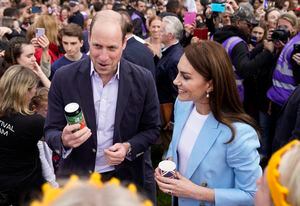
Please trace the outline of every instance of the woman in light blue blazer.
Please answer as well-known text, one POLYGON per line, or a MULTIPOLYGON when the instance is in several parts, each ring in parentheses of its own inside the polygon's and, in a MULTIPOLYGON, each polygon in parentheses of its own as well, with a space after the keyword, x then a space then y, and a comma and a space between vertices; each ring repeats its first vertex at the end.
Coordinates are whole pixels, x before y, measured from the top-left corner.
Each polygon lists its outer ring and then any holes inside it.
POLYGON ((155 178, 160 189, 164 192, 179 198, 173 198, 174 205, 184 206, 215 205, 225 206, 254 205, 254 195, 256 191, 256 180, 263 174, 259 164, 260 157, 256 149, 260 146, 256 127, 252 119, 244 112, 238 93, 234 74, 229 56, 220 44, 212 41, 204 41, 197 44, 188 45, 178 64, 178 74, 174 82, 178 89, 178 98, 175 104, 174 116, 175 120, 173 135, 166 158, 172 159, 177 165, 176 179, 172 179, 161 176, 158 167, 155 172, 155 178))

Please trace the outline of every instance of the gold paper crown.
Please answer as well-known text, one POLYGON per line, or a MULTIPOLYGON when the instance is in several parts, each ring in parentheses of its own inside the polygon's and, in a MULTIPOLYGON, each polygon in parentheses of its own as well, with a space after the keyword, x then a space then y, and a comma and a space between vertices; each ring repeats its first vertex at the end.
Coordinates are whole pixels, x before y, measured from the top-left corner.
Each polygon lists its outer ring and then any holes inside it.
MULTIPOLYGON (((70 179, 69 180, 65 185, 64 187, 60 188, 56 188, 52 186, 48 183, 46 183, 42 186, 43 196, 42 200, 40 201, 36 200, 31 203, 30 206, 48 206, 70 189, 74 188, 79 182, 79 177, 75 175, 71 175, 70 179)), ((111 178, 110 182, 104 183, 101 180, 101 175, 98 173, 92 173, 87 183, 90 185, 100 189, 105 185, 114 185, 120 187, 121 185, 120 180, 116 178, 111 178)), ((131 183, 132 184, 129 184, 127 188, 132 194, 137 195, 137 189, 135 185, 131 183)), ((149 200, 145 200, 142 204, 141 206, 153 206, 152 202, 149 200)))
POLYGON ((280 183, 280 174, 278 170, 281 160, 282 156, 293 147, 298 144, 300 144, 300 140, 293 140, 274 153, 269 161, 268 165, 267 174, 267 181, 269 186, 270 192, 273 202, 275 206, 289 206, 291 205, 287 202, 286 198, 289 192, 288 188, 287 188, 280 183))

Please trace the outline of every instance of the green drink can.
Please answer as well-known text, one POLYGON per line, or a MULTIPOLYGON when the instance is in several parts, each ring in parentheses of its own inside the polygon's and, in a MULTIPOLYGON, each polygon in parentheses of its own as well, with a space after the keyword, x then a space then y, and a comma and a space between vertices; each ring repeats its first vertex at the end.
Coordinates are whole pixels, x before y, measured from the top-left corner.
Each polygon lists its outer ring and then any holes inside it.
POLYGON ((81 109, 78 103, 76 103, 72 102, 72 103, 67 104, 64 109, 65 113, 65 115, 67 122, 69 125, 76 124, 80 124, 80 129, 84 128, 85 126, 85 122, 84 117, 82 113, 81 109))

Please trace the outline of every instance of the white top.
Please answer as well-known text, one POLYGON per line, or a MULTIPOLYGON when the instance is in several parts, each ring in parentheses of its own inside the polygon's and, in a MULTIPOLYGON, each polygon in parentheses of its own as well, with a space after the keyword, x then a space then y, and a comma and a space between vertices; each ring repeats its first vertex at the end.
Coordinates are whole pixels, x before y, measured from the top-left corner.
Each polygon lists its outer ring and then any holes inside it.
POLYGON ((179 161, 178 163, 179 167, 179 172, 184 175, 188 164, 188 161, 194 145, 199 134, 202 128, 204 123, 209 115, 210 114, 204 115, 201 114, 196 111, 195 105, 185 125, 181 134, 181 135, 177 150, 179 158, 178 157, 179 161))

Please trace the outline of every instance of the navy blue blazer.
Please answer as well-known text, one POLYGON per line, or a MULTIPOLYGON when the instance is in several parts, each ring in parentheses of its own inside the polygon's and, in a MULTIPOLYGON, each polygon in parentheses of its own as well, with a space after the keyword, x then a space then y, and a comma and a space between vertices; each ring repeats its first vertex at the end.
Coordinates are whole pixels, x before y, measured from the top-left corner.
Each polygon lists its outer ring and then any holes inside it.
POLYGON ((281 112, 277 122, 276 125, 276 129, 272 145, 272 153, 276 152, 279 149, 289 142, 295 139, 300 139, 300 86, 298 86, 294 91, 292 95, 289 98, 287 102, 284 106, 281 112))
MULTIPOLYGON (((144 181, 144 152, 153 144, 154 144, 159 136, 160 124, 159 104, 154 81, 150 72, 139 66, 131 63, 124 59, 121 59, 119 73, 120 77, 114 130, 113 143, 122 142, 128 142, 132 145, 131 157, 132 161, 125 159, 123 163, 115 167, 117 177, 123 180, 129 180, 134 182, 139 185, 143 185, 144 181)), ((77 148, 74 148, 69 156, 65 159, 63 159, 59 170, 59 175, 68 175, 71 173, 76 173, 82 175, 86 175, 94 171, 97 145, 97 131, 90 72, 91 61, 89 57, 65 66, 58 70, 54 76, 49 93, 48 114, 45 124, 45 137, 48 144, 51 148, 60 151, 62 150, 61 136, 62 131, 66 124, 64 113, 64 106, 71 102, 78 102, 84 114, 87 126, 92 130, 92 135, 87 141, 77 148)))
POLYGON ((161 104, 166 103, 174 103, 176 98, 177 98, 178 93, 177 88, 173 83, 173 81, 176 77, 178 72, 177 65, 184 51, 183 52, 183 47, 178 43, 176 44, 169 47, 169 48, 162 52, 162 57, 158 62, 158 63, 156 67, 156 82, 159 99, 159 100, 161 104))
POLYGON ((122 55, 122 57, 129 61, 145 68, 149 70, 153 75, 155 78, 155 67, 154 58, 153 54, 147 46, 138 41, 133 37, 131 37, 131 38, 127 40, 127 43, 122 55))

